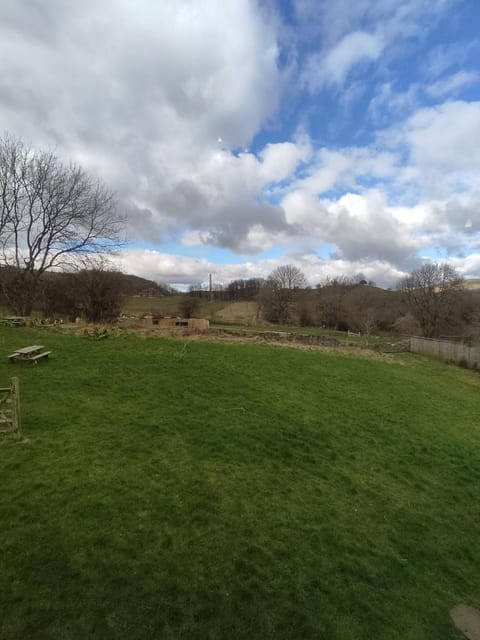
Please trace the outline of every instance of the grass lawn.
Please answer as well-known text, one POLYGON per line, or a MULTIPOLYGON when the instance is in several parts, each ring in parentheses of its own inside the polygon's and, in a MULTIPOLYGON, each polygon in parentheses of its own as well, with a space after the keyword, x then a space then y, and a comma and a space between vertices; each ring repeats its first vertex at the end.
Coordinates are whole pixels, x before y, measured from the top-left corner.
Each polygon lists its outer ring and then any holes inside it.
POLYGON ((0 639, 193 639, 460 640, 448 617, 450 608, 460 602, 480 607, 480 426, 480 374, 409 354, 384 359, 262 345, 189 342, 128 336, 91 340, 48 330, 1 327, 1 354, 35 342, 53 350, 50 362, 12 365, 0 358, 0 387, 14 374, 20 378, 25 441, 0 445, 0 639))
POLYGON ((243 333, 261 333, 268 332, 293 333, 306 335, 321 336, 334 338, 341 343, 346 343, 353 345, 375 347, 387 347, 405 340, 405 337, 394 333, 381 332, 370 335, 349 334, 348 332, 320 327, 303 327, 292 325, 256 324, 244 325, 237 323, 233 323, 222 321, 214 320, 210 322, 210 327, 243 333))

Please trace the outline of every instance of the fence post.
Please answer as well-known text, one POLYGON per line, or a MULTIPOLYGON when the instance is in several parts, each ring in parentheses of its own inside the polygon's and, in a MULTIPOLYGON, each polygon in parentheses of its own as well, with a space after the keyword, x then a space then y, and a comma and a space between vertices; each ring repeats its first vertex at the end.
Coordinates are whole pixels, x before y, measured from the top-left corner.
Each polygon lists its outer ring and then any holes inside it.
POLYGON ((0 388, 0 436, 3 438, 21 439, 21 422, 20 405, 19 382, 18 378, 14 377, 10 381, 10 386, 5 388, 0 388))
POLYGON ((20 438, 22 437, 21 422, 20 401, 20 397, 19 380, 16 376, 11 378, 12 402, 13 431, 16 432, 16 437, 20 438))

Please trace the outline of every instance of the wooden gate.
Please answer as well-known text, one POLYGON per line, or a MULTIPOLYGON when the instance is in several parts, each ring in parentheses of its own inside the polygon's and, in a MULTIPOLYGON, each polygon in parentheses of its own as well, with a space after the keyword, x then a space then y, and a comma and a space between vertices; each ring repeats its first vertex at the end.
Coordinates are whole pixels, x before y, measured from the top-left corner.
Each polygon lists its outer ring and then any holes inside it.
POLYGON ((21 439, 20 401, 19 390, 19 381, 17 377, 11 378, 9 387, 0 388, 0 440, 11 439, 21 439))

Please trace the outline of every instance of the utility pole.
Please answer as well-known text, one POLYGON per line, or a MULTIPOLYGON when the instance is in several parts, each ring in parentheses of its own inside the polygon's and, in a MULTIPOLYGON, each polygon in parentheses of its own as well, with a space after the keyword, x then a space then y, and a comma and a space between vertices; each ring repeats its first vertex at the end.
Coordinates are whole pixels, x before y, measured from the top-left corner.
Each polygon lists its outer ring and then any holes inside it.
POLYGON ((209 298, 211 302, 213 299, 212 279, 212 275, 210 272, 209 277, 209 298))

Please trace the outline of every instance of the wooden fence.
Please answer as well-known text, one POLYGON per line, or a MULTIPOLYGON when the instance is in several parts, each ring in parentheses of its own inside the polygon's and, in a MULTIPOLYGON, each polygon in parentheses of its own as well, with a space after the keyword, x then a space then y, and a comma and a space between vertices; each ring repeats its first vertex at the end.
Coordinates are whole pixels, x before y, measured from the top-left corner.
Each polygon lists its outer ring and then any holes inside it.
POLYGON ((461 343, 442 340, 416 337, 410 337, 410 351, 417 353, 435 356, 441 359, 474 369, 480 369, 480 346, 470 346, 461 343))
POLYGON ((4 440, 8 439, 15 440, 21 438, 20 394, 19 393, 19 381, 17 377, 11 378, 9 387, 0 388, 0 440, 4 440))

